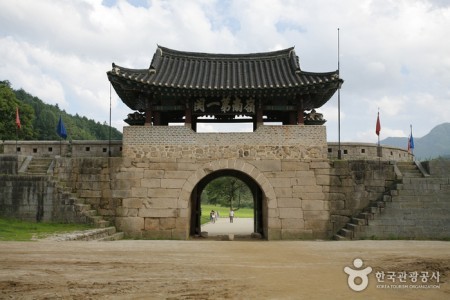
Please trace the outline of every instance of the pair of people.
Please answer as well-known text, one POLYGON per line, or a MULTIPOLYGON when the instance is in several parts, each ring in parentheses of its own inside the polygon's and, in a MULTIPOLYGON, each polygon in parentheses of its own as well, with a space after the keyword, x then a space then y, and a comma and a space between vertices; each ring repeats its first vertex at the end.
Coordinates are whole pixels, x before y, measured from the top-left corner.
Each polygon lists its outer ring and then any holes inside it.
MULTIPOLYGON (((216 219, 220 218, 219 217, 219 213, 218 210, 216 213, 214 210, 211 210, 210 215, 210 222, 215 223, 216 219)), ((234 219, 234 210, 231 209, 229 213, 230 224, 231 223, 233 223, 234 219)))

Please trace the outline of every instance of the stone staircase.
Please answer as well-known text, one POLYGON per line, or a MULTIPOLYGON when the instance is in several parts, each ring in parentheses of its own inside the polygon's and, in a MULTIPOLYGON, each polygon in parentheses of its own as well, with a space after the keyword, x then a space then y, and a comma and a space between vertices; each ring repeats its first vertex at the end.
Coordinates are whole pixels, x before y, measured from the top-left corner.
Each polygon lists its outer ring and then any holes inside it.
POLYGON ((392 188, 388 191, 377 201, 371 201, 367 207, 362 210, 358 215, 351 217, 351 220, 333 236, 333 240, 351 240, 355 239, 366 238, 367 234, 371 230, 367 230, 371 225, 379 221, 385 210, 388 209, 394 205, 395 206, 398 201, 402 201, 404 195, 410 194, 415 195, 416 193, 417 187, 423 189, 423 184, 421 185, 418 183, 428 180, 424 176, 423 172, 415 162, 397 162, 396 166, 398 169, 396 181, 392 188))
MULTIPOLYGON (((68 212, 66 222, 79 222, 93 225, 97 228, 76 234, 67 234, 71 237, 65 240, 90 240, 94 239, 101 240, 115 240, 122 239, 124 234, 121 232, 117 232, 115 227, 110 226, 110 222, 106 220, 89 204, 87 204, 85 199, 79 197, 68 188, 64 187, 58 180, 51 178, 50 181, 56 190, 59 198, 60 210, 68 212)), ((54 158, 32 157, 27 166, 25 172, 26 175, 32 175, 45 176, 51 174, 51 168, 54 158)))
POLYGON ((28 165, 25 173, 29 175, 47 175, 47 173, 53 161, 53 159, 52 158, 34 157, 33 157, 29 163, 28 165))
POLYGON ((73 211, 78 222, 90 224, 96 227, 98 229, 89 230, 75 234, 70 235, 66 240, 104 240, 102 241, 111 240, 118 240, 123 238, 124 234, 123 232, 116 232, 116 228, 114 226, 110 226, 110 222, 106 220, 100 215, 99 216, 97 210, 92 208, 91 204, 87 204, 85 199, 78 197, 77 194, 72 192, 67 188, 57 185, 61 199, 61 203, 64 207, 64 209, 73 211))

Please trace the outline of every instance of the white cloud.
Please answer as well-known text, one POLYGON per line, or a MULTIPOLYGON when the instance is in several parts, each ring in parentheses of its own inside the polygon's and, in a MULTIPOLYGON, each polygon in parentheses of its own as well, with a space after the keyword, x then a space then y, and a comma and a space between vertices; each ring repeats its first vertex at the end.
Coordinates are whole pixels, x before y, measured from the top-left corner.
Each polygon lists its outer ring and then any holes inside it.
MULTIPOLYGON (((450 33, 450 6, 448 2, 419 0, 401 1, 378 0, 317 1, 273 0, 249 1, 234 0, 226 1, 142 1, 138 3, 122 0, 103 5, 103 0, 58 1, 46 0, 36 1, 0 1, 0 80, 8 79, 16 89, 20 87, 48 103, 56 104, 73 114, 77 113, 102 122, 109 120, 109 85, 106 74, 113 62, 128 68, 148 68, 157 44, 181 50, 222 53, 243 53, 269 51, 294 46, 303 70, 317 72, 331 71, 337 69, 337 28, 340 28, 341 75, 345 82, 341 91, 341 136, 344 141, 363 140, 372 141, 375 118, 379 106, 384 134, 400 135, 414 123, 416 135, 425 134, 437 124, 450 121, 450 43, 446 42, 450 33)), ((335 96, 319 110, 325 115, 329 140, 337 140, 337 101, 335 96)), ((129 111, 113 91, 112 96, 113 124, 120 128, 129 111)), ((211 124, 206 124, 206 130, 211 130, 211 124)))

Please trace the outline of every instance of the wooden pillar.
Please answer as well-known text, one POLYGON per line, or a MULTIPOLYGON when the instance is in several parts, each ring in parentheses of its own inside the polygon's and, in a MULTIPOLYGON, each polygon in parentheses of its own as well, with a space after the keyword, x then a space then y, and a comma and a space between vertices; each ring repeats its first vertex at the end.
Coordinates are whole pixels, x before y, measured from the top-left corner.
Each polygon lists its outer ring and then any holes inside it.
POLYGON ((145 113, 145 126, 151 126, 152 124, 152 110, 151 106, 149 107, 147 107, 145 113))
POLYGON ((192 120, 191 127, 194 132, 198 131, 197 130, 197 116, 192 116, 192 120))
POLYGON ((160 111, 157 111, 153 112, 153 124, 154 126, 158 126, 161 125, 161 113, 160 111))
POLYGON ((298 105, 297 106, 297 124, 300 125, 304 125, 304 114, 303 97, 300 95, 298 95, 296 96, 298 105))
MULTIPOLYGON (((153 101, 153 96, 151 95, 146 99, 145 104, 146 102, 145 115, 145 126, 151 126, 152 124, 153 111, 152 110, 153 101)), ((142 94, 141 97, 144 97, 142 94)))
POLYGON ((289 111, 289 125, 297 125, 297 112, 295 111, 289 111))
POLYGON ((261 102, 261 100, 258 100, 256 110, 256 115, 254 123, 254 130, 256 130, 259 125, 263 125, 263 110, 261 102))
POLYGON ((185 126, 189 126, 190 127, 192 123, 192 113, 191 108, 188 101, 187 103, 186 101, 185 116, 185 126))

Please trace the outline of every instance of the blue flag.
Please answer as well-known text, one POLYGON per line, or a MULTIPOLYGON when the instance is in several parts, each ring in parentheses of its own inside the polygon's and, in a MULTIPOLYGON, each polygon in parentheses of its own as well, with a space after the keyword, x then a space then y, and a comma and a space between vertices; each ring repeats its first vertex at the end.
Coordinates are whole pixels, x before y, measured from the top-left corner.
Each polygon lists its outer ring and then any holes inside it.
POLYGON ((57 127, 57 134, 62 138, 66 139, 67 137, 67 133, 63 122, 61 117, 60 115, 59 121, 57 127))
POLYGON ((412 132, 412 124, 411 126, 411 131, 410 136, 408 140, 408 152, 412 152, 414 148, 414 140, 412 132))

